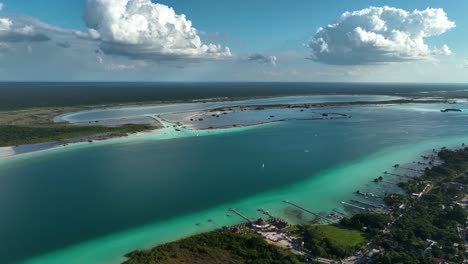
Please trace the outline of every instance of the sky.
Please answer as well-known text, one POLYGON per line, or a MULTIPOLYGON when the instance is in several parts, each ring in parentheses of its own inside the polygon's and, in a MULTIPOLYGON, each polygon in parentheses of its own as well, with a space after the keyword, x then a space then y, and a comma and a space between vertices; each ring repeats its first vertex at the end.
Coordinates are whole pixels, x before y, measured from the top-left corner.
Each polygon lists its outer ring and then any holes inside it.
POLYGON ((290 1, 242 0, 232 1, 206 0, 192 1, 170 0, 0 0, 0 81, 199 81, 203 82, 216 81, 350 82, 415 82, 468 83, 468 17, 464 14, 468 7, 468 1, 444 0, 411 1, 405 0, 334 0, 320 1, 300 0, 290 1))

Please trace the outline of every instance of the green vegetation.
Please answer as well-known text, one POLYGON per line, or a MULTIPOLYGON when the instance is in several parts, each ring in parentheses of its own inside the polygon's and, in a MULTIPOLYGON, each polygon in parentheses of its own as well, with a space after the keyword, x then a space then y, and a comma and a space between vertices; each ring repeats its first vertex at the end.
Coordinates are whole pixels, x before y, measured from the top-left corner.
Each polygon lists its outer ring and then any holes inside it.
POLYGON ((324 238, 327 238, 335 242, 338 246, 347 247, 354 247, 364 242, 365 240, 364 236, 358 231, 330 225, 320 225, 315 227, 324 235, 324 238))
POLYGON ((0 125, 0 146, 12 146, 26 144, 31 144, 52 141, 62 141, 69 139, 86 136, 99 135, 106 137, 124 136, 129 133, 133 133, 145 130, 151 129, 151 126, 145 125, 130 124, 117 127, 91 126, 84 126, 62 125, 37 126, 24 126, 0 125))
POLYGON ((447 92, 439 92, 440 86, 423 85, 413 86, 405 85, 405 89, 401 89, 401 85, 379 85, 379 89, 375 89, 375 84, 361 84, 357 85, 346 84, 346 89, 343 89, 343 84, 305 83, 190 83, 143 83, 6 83, 0 85, 0 110, 27 109, 37 107, 53 107, 95 105, 106 105, 136 103, 188 101, 199 99, 221 98, 226 99, 249 99, 257 97, 283 96, 294 95, 316 95, 357 94, 365 95, 372 94, 422 97, 420 91, 430 92, 423 95, 428 97, 457 98, 467 98, 467 92, 449 88, 447 92))
POLYGON ((390 222, 390 217, 382 214, 362 213, 361 214, 357 214, 350 218, 344 218, 341 222, 342 225, 347 227, 356 229, 361 230, 366 229, 368 234, 373 235, 379 234, 380 230, 385 228, 388 222, 390 222))
POLYGON ((107 126, 101 125, 97 122, 87 125, 73 125, 66 123, 54 123, 54 117, 67 113, 74 112, 87 109, 88 108, 64 107, 59 108, 39 108, 17 111, 0 112, 0 146, 13 146, 27 144, 32 144, 53 141, 65 141, 71 139, 83 137, 90 137, 97 136, 97 139, 102 139, 110 137, 124 136, 128 134, 155 128, 157 128, 157 121, 155 125, 149 124, 130 124, 119 126, 107 126))
POLYGON ((303 234, 305 248, 311 251, 312 255, 319 257, 333 258, 333 259, 346 257, 355 253, 365 240, 365 239, 359 231, 347 229, 338 226, 326 225, 311 226, 309 225, 301 227, 303 234))
POLYGON ((415 203, 411 203, 411 209, 397 220, 389 233, 384 235, 377 240, 386 250, 384 254, 377 257, 376 263, 426 263, 434 257, 441 258, 458 263, 463 262, 463 251, 459 251, 459 247, 454 247, 454 243, 463 244, 463 240, 459 237, 457 230, 457 226, 463 223, 467 216, 465 210, 456 205, 451 208, 448 204, 445 209, 441 206, 445 204, 443 197, 447 194, 438 192, 433 194, 428 194, 419 201, 415 203), (429 240, 438 242, 435 246, 427 250, 431 244, 429 240))
POLYGON ((239 264, 249 263, 254 264, 293 264, 306 263, 303 259, 287 251, 274 246, 270 245, 261 237, 251 233, 243 235, 229 232, 210 232, 184 239, 177 242, 162 245, 147 251, 134 251, 126 256, 130 258, 124 264, 170 264, 179 263, 202 264, 222 263, 239 264))
POLYGON ((464 252, 464 240, 458 232, 458 228, 464 229, 468 213, 460 206, 455 203, 466 196, 466 188, 468 165, 468 148, 462 150, 452 151, 444 149, 437 155, 445 162, 443 164, 426 170, 421 178, 415 179, 400 185, 409 193, 419 193, 426 190, 421 198, 412 198, 408 196, 392 195, 385 199, 386 204, 391 207, 391 218, 383 215, 373 214, 361 214, 355 215, 350 219, 343 220, 343 224, 360 230, 364 227, 368 227, 368 231, 373 237, 374 248, 383 249, 383 253, 377 255, 374 259, 374 263, 388 264, 393 263, 431 263, 434 258, 443 259, 450 263, 462 263, 464 252), (399 208, 400 204, 405 204, 405 209, 399 208))
POLYGON ((289 226, 281 230, 285 231, 283 232, 294 233, 298 233, 300 231, 300 227, 296 225, 289 225, 289 226))

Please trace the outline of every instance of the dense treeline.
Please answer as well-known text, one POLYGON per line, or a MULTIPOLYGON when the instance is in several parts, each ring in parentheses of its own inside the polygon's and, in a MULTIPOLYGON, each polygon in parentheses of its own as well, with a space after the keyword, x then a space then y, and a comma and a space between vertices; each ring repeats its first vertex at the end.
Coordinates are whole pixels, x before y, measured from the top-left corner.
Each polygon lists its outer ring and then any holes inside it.
POLYGON ((464 241, 460 236, 458 228, 463 228, 468 215, 465 209, 455 203, 466 195, 466 187, 458 184, 467 182, 468 158, 468 149, 453 151, 443 149, 438 155, 445 163, 426 170, 424 176, 400 185, 409 193, 419 193, 431 184, 432 190, 418 199, 400 195, 392 195, 385 199, 386 204, 394 208, 393 217, 393 222, 385 216, 376 214, 361 214, 355 215, 350 219, 343 220, 343 224, 361 230, 366 227, 369 234, 373 236, 374 245, 383 249, 383 253, 376 256, 373 262, 382 264, 401 263, 432 263, 434 258, 443 259, 449 262, 463 263, 464 241), (400 204, 405 204, 405 208, 398 208, 400 204))
MULTIPOLYGON (((291 252, 269 244, 261 237, 253 233, 239 234, 228 232, 215 231, 191 237, 175 242, 159 246, 147 251, 134 251, 126 256, 130 258, 124 264, 149 264, 156 263, 160 264, 179 263, 203 264, 218 263, 227 263, 238 264, 251 263, 260 264, 264 263, 283 264, 306 263, 303 257, 295 255, 291 252)), ((305 248, 313 257, 322 257, 335 259, 349 256, 356 252, 366 240, 359 231, 349 229, 338 226, 324 225, 304 225, 300 226, 294 226, 294 231, 288 231, 303 239, 305 248)))
POLYGON ((366 232, 371 235, 375 235, 379 233, 383 229, 385 228, 390 219, 391 218, 383 214, 361 213, 363 214, 357 214, 350 218, 346 218, 342 219, 341 224, 346 227, 353 228, 358 230, 362 230, 366 229, 366 232))
POLYGON ((108 136, 123 136, 129 133, 134 133, 152 128, 148 125, 130 124, 117 127, 91 126, 56 125, 31 127, 27 126, 20 126, 0 125, 0 146, 13 146, 25 144, 31 144, 52 141, 61 141, 73 138, 98 134, 105 134, 108 136))
POLYGON ((248 263, 255 264, 293 264, 306 263, 303 259, 287 251, 268 244, 263 238, 254 234, 237 234, 229 232, 220 232, 216 231, 191 237, 175 242, 159 246, 147 251, 134 251, 126 256, 130 258, 124 264, 161 264, 180 263, 203 264, 221 263, 240 264, 248 263))
POLYGON ((426 263, 431 262, 434 257, 440 258, 459 263, 463 262, 463 248, 458 246, 454 246, 455 243, 462 245, 463 241, 459 236, 457 229, 458 225, 463 224, 467 216, 465 210, 457 205, 451 206, 445 202, 446 193, 431 193, 422 198, 421 200, 415 203, 411 203, 410 211, 404 214, 397 220, 389 233, 382 236, 379 240, 380 244, 387 250, 383 254, 377 257, 376 263, 426 263), (435 241, 434 246, 430 247, 433 242, 430 241, 435 241))
MULTIPOLYGON (((94 105, 160 101, 164 102, 214 98, 229 98, 233 99, 259 97, 296 95, 353 94, 359 94, 366 95, 370 94, 389 95, 420 95, 420 91, 432 91, 427 96, 449 96, 449 98, 466 97, 466 92, 455 90, 448 93, 439 93, 440 85, 405 84, 403 90, 401 84, 367 84, 313 83, 192 83, 97 83, 83 83, 0 83, 0 110, 26 109, 37 107, 50 107, 94 105)), ((443 84, 444 91, 448 85, 443 84)))

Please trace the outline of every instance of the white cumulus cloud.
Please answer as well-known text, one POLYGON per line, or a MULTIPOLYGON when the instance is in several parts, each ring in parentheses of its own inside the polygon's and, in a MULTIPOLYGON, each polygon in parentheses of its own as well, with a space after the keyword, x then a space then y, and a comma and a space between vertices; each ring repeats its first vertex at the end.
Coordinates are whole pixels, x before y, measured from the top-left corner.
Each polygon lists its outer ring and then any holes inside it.
POLYGON ((431 8, 423 10, 415 10, 411 12, 401 9, 386 6, 382 7, 371 7, 357 11, 343 13, 335 23, 319 29, 308 46, 312 51, 312 60, 328 64, 347 65, 353 65, 391 62, 432 58, 436 55, 451 55, 451 51, 447 45, 437 48, 431 48, 425 42, 426 38, 440 35, 455 27, 455 22, 449 20, 444 10, 431 8))
POLYGON ((29 25, 17 25, 11 20, 7 18, 0 18, 0 42, 32 42, 47 41, 51 39, 48 36, 42 33, 37 32, 33 26, 29 25))
POLYGON ((453 54, 453 53, 450 49, 445 43, 443 46, 437 49, 437 48, 433 50, 433 54, 436 55, 449 56, 453 54))
POLYGON ((232 56, 228 47, 223 48, 219 45, 202 43, 197 31, 192 25, 192 22, 183 15, 179 15, 171 8, 165 5, 153 3, 149 0, 85 0, 85 21, 88 28, 88 32, 77 32, 78 37, 86 37, 100 42, 101 49, 107 54, 121 55, 136 59, 146 59, 161 60, 223 58, 232 56))
MULTIPOLYGON (((33 25, 29 24, 22 23, 22 21, 16 22, 9 18, 4 17, 0 17, 0 43, 11 42, 26 42, 47 41, 51 39, 48 36, 42 33, 36 31, 36 29, 33 25)), ((0 12, 3 8, 3 3, 0 3, 0 12)))

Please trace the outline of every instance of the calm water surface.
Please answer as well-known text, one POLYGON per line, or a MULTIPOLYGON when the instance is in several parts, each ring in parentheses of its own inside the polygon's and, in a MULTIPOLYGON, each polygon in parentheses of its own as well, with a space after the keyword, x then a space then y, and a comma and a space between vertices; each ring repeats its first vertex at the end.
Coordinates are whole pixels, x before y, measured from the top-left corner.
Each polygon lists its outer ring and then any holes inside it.
POLYGON ((338 206, 339 201, 350 196, 353 191, 369 181, 377 172, 387 170, 396 157, 406 158, 389 151, 376 155, 382 150, 404 145, 413 150, 409 157, 438 144, 453 143, 467 139, 467 105, 456 105, 466 111, 462 113, 439 113, 446 105, 422 105, 339 108, 340 112, 351 115, 352 119, 285 122, 233 133, 158 141, 154 140, 134 141, 88 148, 84 147, 57 152, 52 151, 0 163, 0 209, 3 213, 0 219, 0 254, 3 263, 17 263, 28 258, 30 263, 116 263, 126 251, 234 223, 242 220, 228 215, 230 207, 235 206, 255 217, 256 208, 267 206, 273 212, 292 221, 301 220, 280 201, 285 197, 293 199, 316 211, 326 211, 338 206), (346 173, 338 169, 347 167, 346 173))

